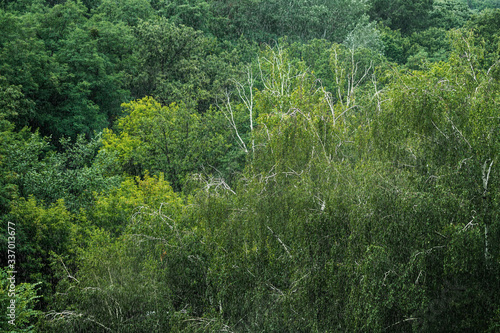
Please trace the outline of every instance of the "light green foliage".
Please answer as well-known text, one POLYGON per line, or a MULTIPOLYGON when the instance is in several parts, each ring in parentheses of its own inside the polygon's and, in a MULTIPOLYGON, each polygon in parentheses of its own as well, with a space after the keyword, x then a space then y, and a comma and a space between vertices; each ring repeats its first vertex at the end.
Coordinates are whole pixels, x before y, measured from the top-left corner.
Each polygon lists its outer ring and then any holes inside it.
MULTIPOLYGON (((78 218, 67 210, 62 199, 46 208, 33 197, 27 199, 21 198, 11 203, 12 208, 8 220, 16 224, 16 255, 18 259, 16 263, 17 277, 20 281, 31 283, 41 283, 40 290, 43 300, 43 307, 51 302, 54 290, 57 283, 56 274, 52 266, 54 259, 60 256, 69 265, 75 261, 77 247, 83 245, 85 234, 82 230, 83 225, 77 226, 75 223, 78 218)), ((2 239, 2 243, 6 244, 6 239, 2 239)))
POLYGON ((99 331, 110 330, 125 332, 170 331, 171 327, 168 320, 172 311, 170 297, 167 285, 159 283, 159 266, 154 255, 160 254, 155 249, 155 242, 137 240, 131 238, 115 240, 111 239, 109 235, 101 231, 96 231, 91 236, 92 240, 88 248, 80 257, 81 262, 78 273, 73 280, 68 278, 62 286, 70 287, 63 290, 67 295, 62 302, 57 304, 63 309, 48 313, 45 331, 50 332, 60 332, 99 331), (70 308, 63 308, 66 303, 70 308))
POLYGON ((123 189, 112 194, 110 199, 101 196, 97 210, 104 212, 110 202, 119 195, 122 210, 136 204, 136 209, 129 217, 130 221, 119 238, 113 238, 105 231, 97 230, 92 233, 90 242, 87 248, 81 251, 79 266, 73 278, 68 277, 59 286, 64 293, 57 304, 56 310, 49 314, 48 331, 67 331, 111 329, 123 332, 180 331, 194 325, 195 321, 203 322, 202 314, 208 301, 204 294, 206 286, 203 280, 207 273, 205 261, 208 255, 202 231, 191 225, 196 221, 185 218, 191 215, 197 215, 197 210, 188 209, 162 178, 146 177, 144 181, 138 180, 138 185, 124 184, 123 189), (124 193, 131 190, 135 193, 124 193))
POLYGON ((205 171, 209 174, 221 172, 223 177, 228 178, 234 169, 239 170, 241 155, 234 151, 231 134, 225 125, 222 115, 211 111, 201 115, 183 104, 177 105, 163 106, 151 97, 131 102, 123 105, 126 115, 118 120, 119 135, 109 130, 105 132, 103 152, 116 153, 123 169, 131 175, 143 175, 148 169, 153 175, 161 172, 165 173, 167 179, 172 185, 177 190, 183 187, 191 174, 205 171))
POLYGON ((168 205, 169 209, 176 210, 180 204, 180 200, 164 178, 162 173, 159 177, 150 177, 147 173, 143 179, 137 178, 129 178, 123 181, 119 188, 110 191, 95 193, 95 202, 92 208, 88 212, 88 219, 95 225, 111 232, 115 235, 119 235, 129 223, 134 215, 149 206, 154 207, 159 207, 163 204, 168 205))
POLYGON ((7 310, 0 320, 0 327, 3 332, 15 333, 19 332, 28 333, 36 332, 34 324, 35 324, 37 319, 41 314, 40 310, 35 310, 35 307, 38 301, 39 295, 37 295, 38 283, 31 284, 29 283, 24 283, 16 284, 15 293, 14 291, 15 297, 11 297, 12 289, 9 289, 10 283, 8 269, 0 269, 0 279, 1 283, 0 290, 0 303, 3 309, 7 310), (7 314, 9 307, 13 298, 15 301, 15 318, 13 321, 14 325, 8 322, 12 320, 7 314))
POLYGON ((197 129, 200 125, 200 116, 190 110, 184 105, 173 104, 167 107, 161 105, 152 98, 146 98, 123 105, 128 115, 119 120, 118 126, 121 131, 119 137, 110 131, 106 132, 104 147, 107 151, 116 151, 123 165, 133 174, 141 174, 148 170, 154 173, 160 171, 166 173, 173 186, 179 188, 189 172, 194 172, 198 167, 190 161, 196 161, 201 152, 198 148, 199 142, 194 140, 199 133, 197 129))

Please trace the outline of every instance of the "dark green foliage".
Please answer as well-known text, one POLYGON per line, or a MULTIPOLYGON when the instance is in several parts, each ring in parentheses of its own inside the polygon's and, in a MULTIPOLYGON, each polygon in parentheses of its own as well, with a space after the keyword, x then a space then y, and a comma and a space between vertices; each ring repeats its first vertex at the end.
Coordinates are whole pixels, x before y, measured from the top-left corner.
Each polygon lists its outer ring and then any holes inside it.
POLYGON ((284 36, 288 36, 294 39, 307 40, 318 38, 322 38, 332 41, 341 42, 366 11, 366 3, 359 1, 311 1, 307 2, 299 1, 284 1, 280 0, 266 1, 218 1, 212 1, 213 9, 221 22, 227 24, 226 33, 231 40, 243 34, 248 38, 262 42, 270 42, 284 36))
POLYGON ((196 30, 212 33, 219 37, 217 33, 219 28, 218 26, 221 19, 220 17, 215 17, 212 8, 212 2, 203 0, 177 0, 173 1, 157 0, 152 2, 153 7, 156 9, 159 15, 168 19, 175 24, 188 26, 196 30))
POLYGON ((500 26, 500 9, 496 9, 492 10, 487 10, 478 14, 473 16, 466 26, 468 28, 473 30, 476 36, 475 43, 480 45, 483 44, 485 49, 484 59, 481 59, 481 67, 486 68, 495 64, 498 60, 500 52, 500 36, 499 32, 500 26))
POLYGON ((138 72, 132 83, 132 94, 138 98, 151 95, 163 104, 169 104, 173 102, 183 102, 191 106, 196 106, 199 113, 205 113, 220 95, 222 90, 226 88, 230 77, 236 76, 241 58, 254 51, 247 41, 241 39, 241 45, 234 47, 229 44, 220 43, 214 38, 205 36, 202 32, 183 25, 177 25, 173 22, 162 17, 141 22, 135 30, 138 42, 137 57, 139 65, 138 72))
POLYGON ((433 10, 431 13, 431 25, 432 27, 448 29, 455 28, 460 28, 471 18, 472 12, 465 4, 458 1, 450 0, 435 0, 433 6, 433 10))
POLYGON ((384 55, 391 61, 403 65, 407 65, 408 68, 415 69, 420 69, 426 63, 440 61, 444 61, 448 59, 451 48, 448 36, 448 31, 442 28, 438 28, 432 27, 426 30, 412 33, 410 36, 404 37, 399 31, 395 31, 385 27, 381 27, 381 38, 384 44, 384 55))
POLYGON ((1 25, 12 27, 1 47, 2 72, 7 84, 20 87, 30 107, 22 113, 15 123, 19 129, 26 125, 40 129, 43 135, 52 135, 55 140, 66 134, 74 138, 79 132, 90 136, 94 130, 100 130, 108 125, 116 114, 117 106, 129 96, 123 88, 125 84, 122 63, 129 57, 122 54, 127 53, 131 40, 130 31, 120 24, 112 27, 98 20, 91 22, 85 17, 84 6, 70 1, 52 8, 15 17, 8 14, 2 15, 4 21, 1 25), (118 38, 120 45, 116 43, 118 38))
POLYGON ((95 16, 102 16, 107 21, 115 23, 124 23, 130 26, 137 26, 141 21, 150 19, 155 16, 155 12, 151 5, 150 1, 144 0, 126 0, 120 1, 102 0, 93 12, 95 16))
POLYGON ((485 9, 492 8, 500 8, 500 1, 496 0, 461 0, 462 2, 467 4, 469 8, 470 8, 476 11, 481 11, 485 9))
POLYGON ((113 156, 96 153, 100 147, 99 137, 88 142, 81 135, 74 144, 63 138, 60 142, 65 151, 61 153, 49 149, 49 143, 36 133, 32 134, 25 129, 19 133, 11 134, 3 154, 4 161, 2 166, 7 173, 6 185, 14 189, 17 196, 26 197, 33 195, 47 204, 55 203, 59 199, 64 199, 67 207, 73 211, 77 211, 81 208, 86 208, 92 205, 92 192, 109 189, 119 184, 120 178, 113 175, 113 156))
POLYGON ((394 1, 382 0, 372 0, 369 14, 371 18, 381 22, 395 30, 400 30, 404 34, 408 34, 429 27, 429 20, 433 7, 434 0, 398 0, 394 1))
POLYGON ((154 21, 144 21, 136 29, 139 41, 142 66, 140 70, 140 74, 136 79, 134 86, 141 90, 133 91, 134 95, 142 97, 148 94, 152 94, 162 102, 168 104, 174 101, 195 101, 206 98, 207 92, 202 87, 207 84, 208 77, 203 77, 199 70, 202 61, 207 55, 208 48, 215 47, 214 42, 203 36, 200 32, 188 27, 176 25, 163 18, 159 18, 154 21))

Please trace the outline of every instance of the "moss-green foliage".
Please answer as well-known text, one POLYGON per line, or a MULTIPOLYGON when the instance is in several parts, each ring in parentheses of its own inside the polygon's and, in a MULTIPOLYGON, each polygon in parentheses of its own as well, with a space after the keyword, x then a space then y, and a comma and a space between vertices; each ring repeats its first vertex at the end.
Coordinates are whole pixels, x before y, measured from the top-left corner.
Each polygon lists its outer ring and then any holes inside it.
POLYGON ((7 269, 1 269, 0 272, 1 281, 0 296, 0 303, 3 309, 7 309, 12 304, 12 300, 15 300, 15 317, 10 317, 6 314, 10 313, 10 308, 1 319, 0 322, 0 326, 3 332, 18 332, 29 333, 36 332, 35 327, 36 319, 41 315, 41 311, 34 309, 39 297, 37 296, 38 284, 23 283, 17 284, 14 290, 10 288, 12 275, 8 273, 13 270, 7 269))
MULTIPOLYGON (((484 306, 480 304, 497 304, 497 297, 482 291, 486 286, 497 285, 496 269, 499 261, 491 262, 492 251, 498 251, 491 239, 491 233, 499 227, 495 222, 497 197, 489 189, 496 186, 497 179, 493 176, 498 152, 497 136, 498 124, 495 120, 497 97, 495 91, 498 83, 494 76, 494 70, 481 69, 484 49, 475 45, 471 35, 457 34, 453 37, 455 49, 449 63, 436 64, 425 72, 415 72, 404 75, 390 92, 381 120, 373 129, 381 152, 390 158, 398 169, 407 169, 417 176, 423 190, 436 198, 442 222, 433 224, 435 233, 441 234, 441 268, 433 271, 433 279, 440 280, 446 285, 440 287, 433 282, 429 287, 430 297, 436 297, 441 293, 438 299, 427 304, 439 306, 439 311, 449 317, 453 311, 460 313, 471 307, 478 313, 487 313, 491 316, 498 305, 484 306), (398 139, 391 141, 395 135, 398 139), (469 259, 465 259, 465 251, 469 259)), ((473 329, 487 330, 487 323, 481 323, 473 315, 448 321, 446 325, 450 331, 473 329)), ((437 318, 429 317, 429 321, 422 322, 423 327, 432 330, 438 328, 437 318)))
POLYGON ((45 331, 72 331, 76 332, 112 330, 126 332, 145 332, 146 329, 159 331, 170 330, 164 323, 168 321, 168 315, 159 317, 159 313, 166 314, 170 310, 168 290, 168 286, 158 284, 158 265, 154 260, 154 247, 148 246, 151 242, 143 242, 138 237, 138 242, 128 241, 124 239, 113 240, 104 232, 97 231, 91 235, 92 240, 87 251, 81 255, 82 263, 79 268, 79 273, 74 280, 62 280, 61 287, 70 283, 75 284, 69 291, 62 304, 69 307, 49 313, 49 319, 45 331))

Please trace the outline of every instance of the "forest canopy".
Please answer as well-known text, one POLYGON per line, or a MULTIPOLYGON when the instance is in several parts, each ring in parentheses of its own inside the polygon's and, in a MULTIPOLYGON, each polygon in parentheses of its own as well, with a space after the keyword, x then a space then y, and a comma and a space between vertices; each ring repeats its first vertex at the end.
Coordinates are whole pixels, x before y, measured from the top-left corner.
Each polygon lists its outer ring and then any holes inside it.
POLYGON ((11 332, 498 332, 500 323, 500 1, 494 0, 239 0, 21 0, 0 2, 0 175, 1 267, 0 303, 5 312, 0 321, 0 331, 11 332))

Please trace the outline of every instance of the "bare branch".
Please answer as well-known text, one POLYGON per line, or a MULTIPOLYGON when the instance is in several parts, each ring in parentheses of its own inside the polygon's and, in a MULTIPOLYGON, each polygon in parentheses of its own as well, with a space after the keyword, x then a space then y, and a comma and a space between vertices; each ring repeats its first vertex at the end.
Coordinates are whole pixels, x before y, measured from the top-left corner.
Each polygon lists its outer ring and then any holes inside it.
POLYGON ((215 188, 215 190, 221 188, 230 192, 236 195, 236 192, 231 189, 229 185, 225 182, 223 178, 216 177, 210 176, 208 178, 201 174, 195 174, 194 176, 196 180, 203 181, 205 182, 205 190, 208 192, 211 188, 215 188))
POLYGON ((489 160, 486 160, 483 165, 482 172, 482 176, 484 192, 484 195, 486 195, 487 190, 488 186, 489 176, 490 176, 491 168, 494 162, 494 160, 492 160, 490 164, 487 173, 486 170, 487 164, 489 160))
POLYGON ((394 326, 401 324, 405 322, 417 320, 419 320, 419 318, 415 318, 411 317, 413 318, 408 318, 397 322, 385 328, 384 331, 390 329, 388 328, 392 328, 394 326))
POLYGON ((63 266, 65 271, 66 271, 67 275, 67 277, 74 280, 78 283, 80 283, 80 281, 70 274, 70 273, 63 261, 62 258, 59 258, 59 259, 63 266))

